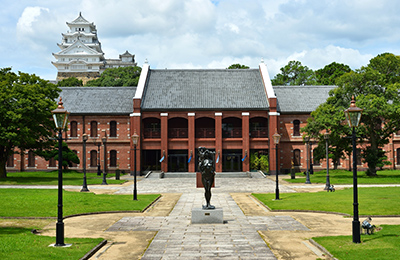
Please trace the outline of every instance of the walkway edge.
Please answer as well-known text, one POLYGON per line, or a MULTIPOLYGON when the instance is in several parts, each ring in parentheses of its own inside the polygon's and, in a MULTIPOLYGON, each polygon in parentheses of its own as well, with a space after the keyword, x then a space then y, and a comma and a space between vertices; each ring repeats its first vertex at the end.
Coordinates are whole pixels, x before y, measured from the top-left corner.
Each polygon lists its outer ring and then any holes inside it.
POLYGON ((89 259, 105 245, 106 245, 108 241, 107 240, 103 240, 86 254, 81 258, 79 259, 82 260, 87 260, 89 259))

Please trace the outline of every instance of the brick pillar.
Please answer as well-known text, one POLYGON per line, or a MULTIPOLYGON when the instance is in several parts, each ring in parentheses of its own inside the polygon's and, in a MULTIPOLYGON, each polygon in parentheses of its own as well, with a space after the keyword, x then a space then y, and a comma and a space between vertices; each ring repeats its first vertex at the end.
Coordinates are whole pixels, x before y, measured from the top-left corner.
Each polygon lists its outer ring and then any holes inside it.
POLYGON ((167 172, 168 170, 168 113, 162 113, 160 114, 161 118, 161 156, 160 160, 164 155, 164 159, 161 163, 161 169, 163 172, 167 172))
POLYGON ((130 119, 130 169, 132 175, 134 171, 134 147, 133 143, 132 138, 135 132, 139 137, 138 144, 137 142, 136 149, 136 169, 137 175, 140 175, 141 169, 141 139, 142 135, 141 130, 141 113, 132 113, 130 119))
POLYGON ((222 172, 222 113, 218 112, 216 112, 215 115, 215 140, 216 138, 215 144, 215 148, 216 156, 215 160, 217 160, 219 154, 219 162, 215 164, 216 166, 215 168, 216 172, 222 172))
POLYGON ((250 137, 249 123, 249 119, 250 113, 248 112, 242 112, 242 154, 243 158, 245 158, 242 162, 242 170, 245 171, 250 171, 250 140, 249 135, 250 137))
MULTIPOLYGON (((276 154, 275 145, 272 136, 275 132, 280 133, 279 124, 279 118, 280 114, 277 110, 277 99, 275 98, 269 98, 270 109, 269 116, 269 158, 270 172, 271 174, 275 174, 277 169, 276 164, 276 154)), ((278 164, 279 162, 279 148, 278 150, 278 164)))
POLYGON ((188 158, 192 157, 190 163, 188 163, 188 171, 191 172, 195 172, 195 167, 196 163, 195 158, 195 151, 196 153, 195 147, 196 149, 195 142, 195 113, 188 113, 188 158))

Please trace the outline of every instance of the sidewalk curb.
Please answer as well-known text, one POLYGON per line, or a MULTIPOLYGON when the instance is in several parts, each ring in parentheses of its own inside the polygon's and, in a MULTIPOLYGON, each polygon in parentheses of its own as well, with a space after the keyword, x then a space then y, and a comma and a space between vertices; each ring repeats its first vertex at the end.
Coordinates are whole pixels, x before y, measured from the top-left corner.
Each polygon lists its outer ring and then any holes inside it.
POLYGON ((91 257, 105 245, 106 245, 108 241, 107 240, 103 240, 86 254, 81 258, 79 259, 82 260, 87 260, 91 258, 89 257, 91 257))

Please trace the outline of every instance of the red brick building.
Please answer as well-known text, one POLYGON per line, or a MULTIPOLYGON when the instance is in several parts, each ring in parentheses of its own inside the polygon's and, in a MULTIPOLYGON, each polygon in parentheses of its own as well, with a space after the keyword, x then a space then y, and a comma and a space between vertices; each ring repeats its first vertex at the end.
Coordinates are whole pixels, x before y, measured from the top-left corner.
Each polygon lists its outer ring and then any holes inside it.
MULTIPOLYGON (((195 172, 197 164, 197 148, 203 146, 216 151, 216 172, 250 171, 250 154, 256 152, 269 155, 270 169, 273 174, 276 170, 274 145, 271 137, 276 131, 282 136, 278 151, 278 156, 281 172, 287 172, 293 163, 298 170, 304 170, 307 166, 306 148, 300 128, 305 126, 310 113, 326 100, 334 86, 272 86, 265 63, 260 63, 259 69, 235 70, 152 70, 147 62, 143 67, 138 87, 84 87, 62 88, 63 105, 70 113, 67 136, 69 148, 76 152, 82 161, 82 136, 85 132, 89 137, 86 150, 87 167, 88 171, 96 171, 99 163, 103 169, 104 147, 101 143, 101 137, 106 135, 107 167, 110 172, 119 169, 132 172, 134 162, 131 136, 136 132, 140 137, 137 147, 137 171, 155 170, 167 172, 195 172)), ((7 170, 56 170, 56 161, 47 162, 32 153, 27 153, 22 157, 15 155, 9 159, 7 170)), ((395 134, 385 149, 394 169, 400 163, 400 136, 395 134)), ((351 162, 344 159, 338 167, 348 169, 351 162)), ((327 168, 325 162, 313 165, 315 170, 327 168)), ((82 164, 71 167, 82 171, 82 164)))

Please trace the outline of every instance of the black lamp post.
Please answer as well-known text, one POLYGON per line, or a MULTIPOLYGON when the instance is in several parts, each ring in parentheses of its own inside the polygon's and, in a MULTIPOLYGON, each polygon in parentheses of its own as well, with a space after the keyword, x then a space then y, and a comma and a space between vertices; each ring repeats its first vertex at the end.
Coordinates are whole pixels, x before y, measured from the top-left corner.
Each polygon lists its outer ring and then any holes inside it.
POLYGON ((133 171, 134 177, 134 185, 133 196, 133 200, 137 200, 137 184, 136 173, 137 175, 136 168, 136 152, 137 148, 136 148, 138 143, 139 137, 136 133, 136 131, 135 131, 131 138, 132 138, 132 142, 134 147, 134 173, 133 171))
POLYGON ((89 192, 89 190, 87 186, 86 169, 86 141, 88 140, 88 136, 87 134, 83 134, 82 136, 83 142, 83 159, 82 157, 83 163, 83 175, 84 173, 83 180, 83 186, 81 190, 81 192, 89 192))
POLYGON ((58 141, 59 145, 58 162, 58 211, 56 227, 56 242, 53 246, 66 246, 64 242, 64 234, 63 211, 63 190, 62 184, 63 180, 62 171, 62 163, 63 159, 62 158, 62 133, 63 129, 65 129, 69 113, 64 109, 63 104, 61 96, 59 101, 57 109, 53 110, 52 113, 55 124, 55 126, 58 131, 58 141))
POLYGON ((104 157, 103 174, 103 178, 101 186, 102 185, 108 185, 107 181, 106 180, 106 176, 107 174, 106 169, 107 157, 107 153, 106 144, 107 140, 106 131, 104 130, 103 129, 104 135, 101 139, 102 139, 103 147, 104 145, 104 157))
POLYGON ((324 134, 324 138, 326 142, 326 169, 327 173, 326 178, 326 185, 324 189, 324 190, 328 190, 330 186, 330 182, 329 169, 329 159, 328 155, 329 147, 329 134, 328 132, 324 134))
POLYGON ((306 175, 306 180, 305 184, 311 184, 309 173, 309 148, 310 138, 309 136, 305 136, 304 141, 305 139, 306 145, 306 154, 307 152, 306 161, 307 168, 306 175))
POLYGON ((275 196, 275 200, 279 200, 279 188, 278 181, 279 183, 278 176, 279 172, 278 157, 278 147, 281 136, 276 132, 275 133, 272 137, 275 145, 276 155, 276 187, 275 196))
POLYGON ((363 109, 356 107, 354 97, 353 95, 350 107, 345 111, 346 118, 350 127, 352 128, 352 134, 353 156, 353 214, 352 231, 353 243, 361 243, 360 234, 360 225, 358 207, 358 202, 357 179, 357 161, 356 138, 356 133, 355 128, 359 125, 363 109))

